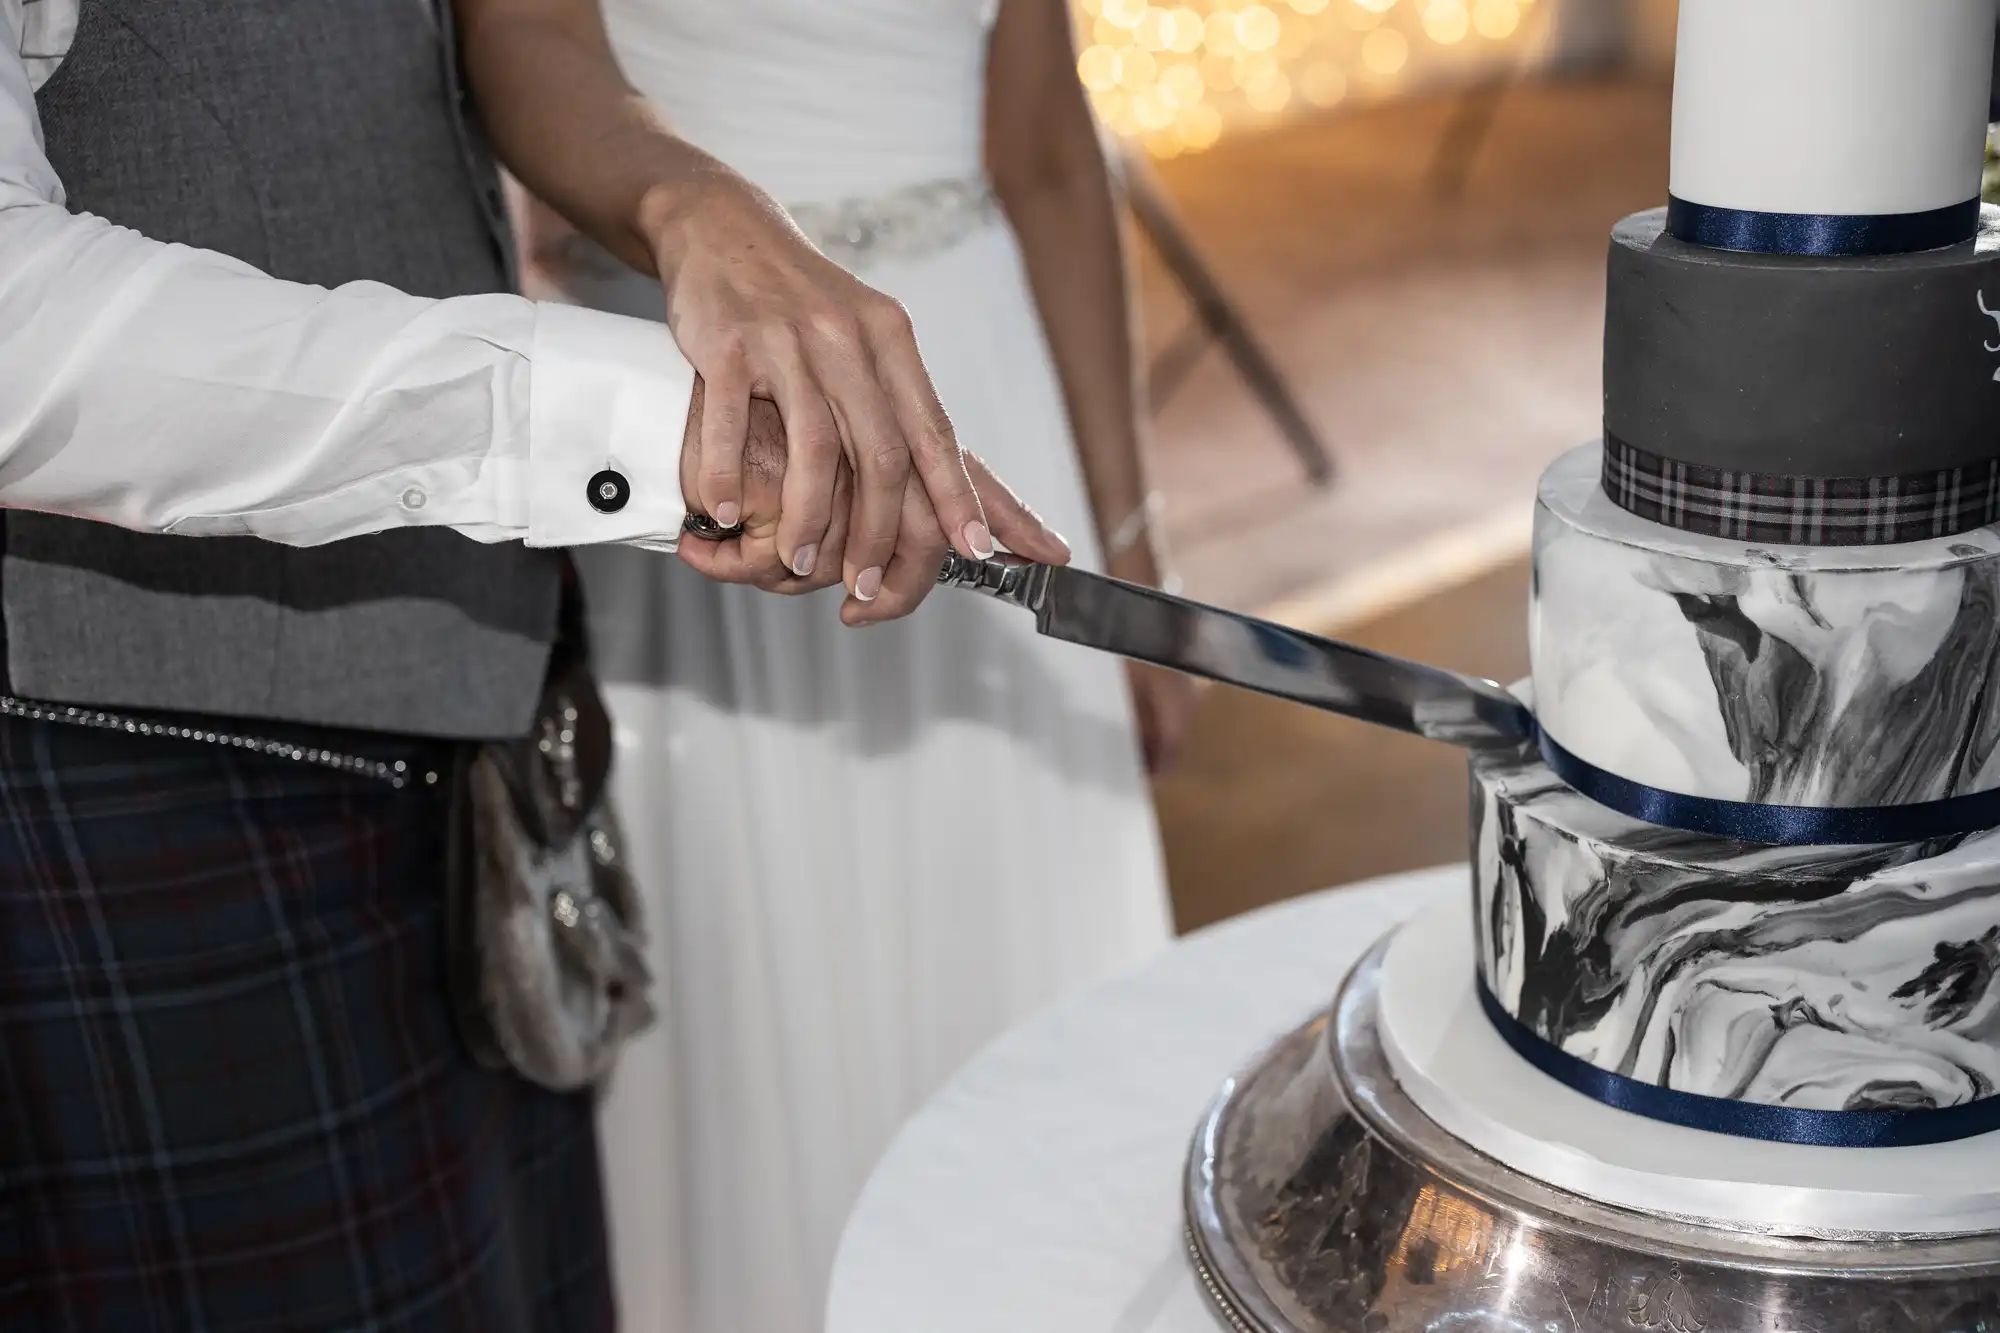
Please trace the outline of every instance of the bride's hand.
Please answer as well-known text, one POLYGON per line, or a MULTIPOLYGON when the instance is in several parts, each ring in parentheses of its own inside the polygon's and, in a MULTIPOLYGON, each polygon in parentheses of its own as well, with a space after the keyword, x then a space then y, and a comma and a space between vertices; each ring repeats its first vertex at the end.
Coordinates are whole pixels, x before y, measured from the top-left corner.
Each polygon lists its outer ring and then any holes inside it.
MULTIPOLYGON (((888 617, 867 607, 881 595, 897 565, 919 566, 932 557, 920 548, 945 539, 969 554, 991 554, 995 538, 1018 554, 1057 564, 1067 559, 1067 547, 1024 506, 986 505, 924 367, 906 311, 815 251, 781 208, 739 176, 716 164, 712 170, 647 198, 641 222, 665 288, 675 340, 707 386, 691 503, 725 525, 746 515, 744 451, 753 397, 773 401, 783 419, 787 444, 781 508, 772 537, 776 553, 794 577, 816 578, 838 558, 850 598, 843 617, 859 624, 888 617), (855 479, 844 551, 829 542, 836 484, 843 461, 855 479)), ((915 592, 903 614, 929 591, 906 572, 906 592, 915 592)))
MULTIPOLYGON (((933 589, 948 546, 936 513, 924 489, 913 479, 905 488, 901 530, 895 555, 886 571, 879 599, 865 604, 850 598, 841 609, 841 620, 851 627, 863 627, 910 613, 933 589)), ((1010 532, 1034 537, 1032 557, 1046 563, 1065 564, 1071 558, 1069 549, 1017 495, 993 474, 980 457, 968 451, 962 454, 965 466, 997 533, 1010 532)), ((1030 554, 1015 547, 1010 539, 1007 544, 1019 554, 1030 554)))

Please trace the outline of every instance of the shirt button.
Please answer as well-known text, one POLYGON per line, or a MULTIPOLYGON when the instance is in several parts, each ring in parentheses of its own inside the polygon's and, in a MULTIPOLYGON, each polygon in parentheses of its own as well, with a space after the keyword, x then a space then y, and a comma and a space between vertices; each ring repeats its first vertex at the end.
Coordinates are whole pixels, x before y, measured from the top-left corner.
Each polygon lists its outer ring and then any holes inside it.
POLYGON ((403 491, 400 498, 400 503, 404 509, 413 512, 421 509, 426 505, 428 497, 426 491, 418 486, 410 486, 403 491))
POLYGON ((587 501, 593 509, 602 514, 613 514, 622 510, 629 501, 631 492, 628 480, 618 471, 607 469, 595 473, 587 483, 587 501))

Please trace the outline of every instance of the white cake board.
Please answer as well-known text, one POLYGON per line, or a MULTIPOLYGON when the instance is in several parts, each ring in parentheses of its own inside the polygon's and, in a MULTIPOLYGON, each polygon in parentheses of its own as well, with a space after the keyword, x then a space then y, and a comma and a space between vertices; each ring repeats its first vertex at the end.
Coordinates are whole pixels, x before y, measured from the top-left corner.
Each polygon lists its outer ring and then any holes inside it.
POLYGON ((1386 957, 1381 980, 1379 1028, 1390 1067, 1410 1099, 1445 1130, 1507 1166, 1562 1189, 1620 1207, 1787 1233, 1876 1232, 1943 1234, 2000 1230, 2000 1131, 1945 1144, 1887 1148, 1836 1148, 1768 1143, 1658 1122, 1599 1103, 1542 1073, 1513 1050, 1484 1014, 1476 994, 1474 944, 1465 902, 1455 896, 1432 907, 1400 929, 1386 957))

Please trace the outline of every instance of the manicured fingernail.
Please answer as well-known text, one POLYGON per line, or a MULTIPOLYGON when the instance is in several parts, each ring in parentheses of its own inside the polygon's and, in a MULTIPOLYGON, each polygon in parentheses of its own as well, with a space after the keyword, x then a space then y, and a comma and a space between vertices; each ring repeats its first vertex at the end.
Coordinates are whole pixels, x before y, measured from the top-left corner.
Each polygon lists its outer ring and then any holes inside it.
POLYGON ((1057 543, 1061 546, 1065 554, 1073 553, 1073 548, 1069 542, 1058 533, 1049 529, 1049 535, 1057 543))
POLYGON ((963 536, 968 550, 975 558, 988 559, 994 555, 994 549, 990 533, 986 523, 975 520, 966 524, 963 536))
POLYGON ((863 602, 872 602, 881 590, 884 570, 880 567, 872 567, 862 572, 856 579, 853 590, 854 597, 863 602))
POLYGON ((741 512, 738 504, 730 501, 724 501, 716 506, 713 516, 714 520, 721 526, 726 528, 735 526, 739 521, 741 512))
POLYGON ((793 573, 801 578, 811 574, 815 565, 817 550, 816 544, 808 543, 797 548, 792 559, 791 566, 793 573))

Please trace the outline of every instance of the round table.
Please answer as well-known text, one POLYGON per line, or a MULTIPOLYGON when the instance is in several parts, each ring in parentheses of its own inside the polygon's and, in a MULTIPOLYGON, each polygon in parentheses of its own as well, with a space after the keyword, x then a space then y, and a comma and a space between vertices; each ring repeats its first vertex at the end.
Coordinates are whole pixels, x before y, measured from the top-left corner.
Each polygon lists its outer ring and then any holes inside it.
POLYGON ((1196 1124, 1226 1078, 1329 1001, 1348 969, 1382 933, 1444 893, 1466 893, 1467 870, 1454 866, 1377 880, 1275 905, 1188 936, 1148 965, 1041 1012, 985 1049, 907 1124, 873 1174, 844 1232, 829 1292, 827 1333, 1214 1333, 1218 1327, 1184 1257, 1181 1199, 1183 1163, 1196 1124))

